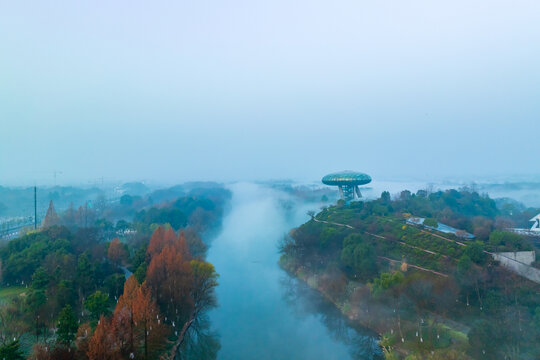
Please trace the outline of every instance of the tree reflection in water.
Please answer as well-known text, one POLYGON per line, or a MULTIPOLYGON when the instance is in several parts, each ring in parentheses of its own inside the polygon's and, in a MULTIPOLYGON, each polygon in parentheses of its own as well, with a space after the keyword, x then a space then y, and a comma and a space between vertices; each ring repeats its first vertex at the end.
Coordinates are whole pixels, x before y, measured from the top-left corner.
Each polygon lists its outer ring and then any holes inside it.
MULTIPOLYGON (((291 312, 300 318, 311 316, 317 316, 328 330, 332 338, 347 345, 351 358, 357 360, 376 360, 383 359, 383 355, 378 343, 378 335, 362 327, 355 327, 328 301, 320 294, 302 282, 285 275, 280 280, 282 287, 284 300, 290 307, 291 312)), ((211 330, 211 322, 205 313, 199 315, 188 331, 178 354, 177 360, 216 360, 221 347, 218 333, 211 330)))
POLYGON ((303 282, 286 275, 284 275, 280 280, 282 287, 284 300, 291 306, 291 310, 299 317, 315 316, 319 317, 334 339, 347 345, 352 359, 359 360, 376 360, 385 358, 378 344, 378 335, 366 328, 355 326, 343 316, 335 306, 327 300, 319 293, 303 282))
POLYGON ((177 360, 213 360, 217 359, 217 354, 221 347, 218 334, 210 329, 210 322, 207 314, 203 313, 204 314, 199 314, 194 322, 187 331, 183 342, 177 356, 177 360))

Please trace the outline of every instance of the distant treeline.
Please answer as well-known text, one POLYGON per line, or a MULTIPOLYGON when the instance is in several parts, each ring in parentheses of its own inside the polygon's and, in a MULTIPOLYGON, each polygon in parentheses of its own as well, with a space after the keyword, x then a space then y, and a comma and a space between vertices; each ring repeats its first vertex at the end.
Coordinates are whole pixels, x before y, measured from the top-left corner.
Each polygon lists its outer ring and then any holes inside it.
MULTIPOLYGON (((205 192, 210 189, 222 189, 221 184, 210 182, 193 182, 160 189, 153 190, 142 183, 132 182, 114 188, 110 188, 94 186, 90 187, 60 186, 44 187, 37 185, 37 196, 38 218, 42 219, 51 200, 53 201, 58 211, 62 212, 71 207, 76 208, 87 205, 91 208, 99 210, 104 206, 118 204, 123 198, 123 202, 141 202, 139 206, 150 206, 172 201, 176 199, 187 195, 191 192, 205 192)), ((0 217, 34 216, 34 187, 6 187, 0 186, 0 217)))

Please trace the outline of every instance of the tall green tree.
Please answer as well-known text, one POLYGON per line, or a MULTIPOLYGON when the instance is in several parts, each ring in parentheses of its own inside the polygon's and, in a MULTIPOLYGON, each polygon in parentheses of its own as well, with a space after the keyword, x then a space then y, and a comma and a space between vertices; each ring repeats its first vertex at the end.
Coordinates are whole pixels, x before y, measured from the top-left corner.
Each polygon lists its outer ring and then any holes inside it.
POLYGON ((500 358, 500 347, 504 340, 503 329, 496 325, 494 321, 480 320, 474 323, 468 335, 468 339, 470 347, 468 352, 477 359, 495 359, 500 358))
POLYGON ((108 303, 109 299, 108 295, 98 290, 94 293, 89 296, 84 302, 84 306, 90 311, 95 319, 99 319, 99 317, 103 314, 107 315, 109 309, 109 305, 108 303))
POLYGON ((80 255, 78 259, 76 279, 78 284, 78 286, 83 295, 89 293, 94 287, 94 280, 95 270, 93 265, 87 252, 85 252, 80 255))
POLYGON ((45 290, 50 282, 50 278, 47 272, 43 267, 39 267, 34 273, 32 276, 32 288, 36 290, 45 290))
POLYGON ((58 318, 58 328, 57 333, 58 337, 58 341, 66 345, 70 346, 74 339, 77 332, 78 326, 77 320, 75 314, 72 309, 71 305, 66 305, 61 311, 58 318))
POLYGON ((35 329, 36 341, 40 335, 41 329, 43 326, 44 316, 47 299, 44 290, 36 290, 32 289, 28 294, 25 300, 28 312, 32 315, 34 321, 35 329))
POLYGON ((363 242, 362 237, 355 234, 346 237, 343 242, 343 249, 341 255, 341 262, 356 275, 365 279, 372 277, 378 273, 378 268, 376 260, 376 253, 371 243, 363 242))
POLYGON ((24 357, 20 349, 20 345, 18 340, 16 340, 4 345, 0 346, 0 359, 7 360, 24 360, 24 357))

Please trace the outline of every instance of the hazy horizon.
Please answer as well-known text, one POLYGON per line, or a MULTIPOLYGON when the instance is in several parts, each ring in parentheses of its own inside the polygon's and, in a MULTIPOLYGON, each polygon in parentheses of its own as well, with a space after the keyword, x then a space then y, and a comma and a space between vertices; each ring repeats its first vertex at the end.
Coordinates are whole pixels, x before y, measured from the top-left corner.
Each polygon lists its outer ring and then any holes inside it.
POLYGON ((227 181, 277 179, 316 181, 329 172, 351 169, 369 173, 375 179, 399 179, 429 181, 449 179, 539 179, 537 164, 540 105, 540 4, 536 1, 456 1, 447 4, 421 1, 375 3, 351 1, 301 1, 293 3, 280 0, 268 3, 242 1, 189 3, 128 1, 80 3, 65 1, 37 2, 5 2, 0 5, 0 89, 0 185, 53 184, 55 171, 58 185, 111 181, 146 181, 169 184, 195 180, 227 181))

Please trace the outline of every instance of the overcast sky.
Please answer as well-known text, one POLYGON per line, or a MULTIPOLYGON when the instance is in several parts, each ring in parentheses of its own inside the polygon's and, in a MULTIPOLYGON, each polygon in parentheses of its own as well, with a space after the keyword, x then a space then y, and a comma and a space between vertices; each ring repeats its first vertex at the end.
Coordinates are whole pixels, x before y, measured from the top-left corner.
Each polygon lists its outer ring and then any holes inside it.
POLYGON ((53 171, 59 171, 57 183, 84 183, 103 177, 107 180, 149 180, 166 183, 200 180, 266 179, 270 178, 317 179, 328 172, 344 169, 364 170, 375 178, 398 179, 403 178, 426 179, 540 174, 540 4, 539 0, 369 1, 360 0, 182 1, 0 1, 0 185, 53 181, 53 171))

